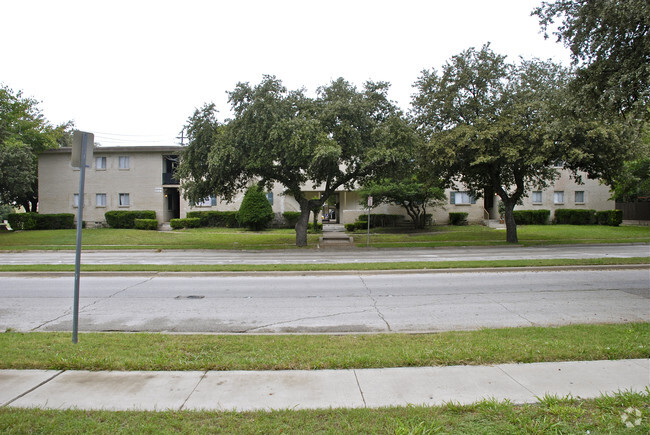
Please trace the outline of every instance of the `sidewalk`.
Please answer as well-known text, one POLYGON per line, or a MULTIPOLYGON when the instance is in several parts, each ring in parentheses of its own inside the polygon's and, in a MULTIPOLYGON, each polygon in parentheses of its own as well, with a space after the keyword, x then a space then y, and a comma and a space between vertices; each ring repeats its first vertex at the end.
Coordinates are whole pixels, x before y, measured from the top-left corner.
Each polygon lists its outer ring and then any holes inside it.
POLYGON ((643 392, 650 384, 650 359, 519 364, 502 364, 491 366, 468 366, 335 370, 283 371, 104 372, 25 370, 0 370, 0 407, 34 407, 54 409, 156 410, 251 410, 384 407, 413 405, 438 405, 448 402, 467 404, 489 398, 516 403, 533 403, 547 394, 562 397, 570 395, 576 398, 592 398, 621 391, 643 392))

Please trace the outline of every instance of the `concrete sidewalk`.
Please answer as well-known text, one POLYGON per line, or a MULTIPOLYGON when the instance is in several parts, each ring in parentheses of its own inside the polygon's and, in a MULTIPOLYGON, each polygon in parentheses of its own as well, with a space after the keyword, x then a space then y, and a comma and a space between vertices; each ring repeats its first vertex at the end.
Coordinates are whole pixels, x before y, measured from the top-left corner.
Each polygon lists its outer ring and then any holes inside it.
POLYGON ((502 364, 491 366, 465 366, 375 369, 290 371, 126 372, 0 370, 0 406, 61 409, 150 410, 252 410, 385 407, 413 405, 438 405, 448 402, 467 404, 489 398, 516 403, 533 403, 547 394, 563 397, 569 394, 577 398, 592 398, 621 391, 643 392, 650 384, 650 359, 522 364, 502 364))

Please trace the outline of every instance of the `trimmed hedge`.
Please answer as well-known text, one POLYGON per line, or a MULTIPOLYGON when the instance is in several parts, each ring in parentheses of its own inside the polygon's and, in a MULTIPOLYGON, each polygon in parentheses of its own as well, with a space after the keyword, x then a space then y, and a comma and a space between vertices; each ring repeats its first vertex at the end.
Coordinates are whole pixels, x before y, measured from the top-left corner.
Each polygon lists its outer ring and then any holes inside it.
MULTIPOLYGON (((316 232, 322 232, 323 228, 323 224, 321 223, 317 223, 316 226, 316 232)), ((309 222, 308 225, 308 231, 313 231, 314 226, 313 222, 309 222)))
POLYGON ((191 228, 197 228, 201 226, 201 222, 199 218, 184 218, 180 219, 170 219, 170 225, 172 229, 191 228))
POLYGON ((623 219, 623 210, 607 210, 605 211, 598 211, 596 214, 597 221, 599 225, 618 226, 622 223, 623 219))
POLYGON ((537 210, 517 210, 513 211, 515 221, 517 225, 540 225, 549 224, 550 210, 542 209, 537 210))
MULTIPOLYGON (((370 214, 370 224, 371 228, 380 227, 394 227, 399 225, 397 224, 404 219, 404 215, 386 214, 370 214)), ((358 222, 364 222, 366 228, 367 226, 368 218, 368 214, 363 214, 358 217, 358 222)))
POLYGON ((155 219, 134 219, 135 229, 148 230, 157 230, 158 228, 158 221, 155 219))
POLYGON ((467 221, 468 213, 466 212, 450 212, 449 215, 449 224, 451 225, 455 225, 459 226, 462 225, 467 225, 467 221))
POLYGON ((155 211, 149 210, 137 210, 133 211, 121 210, 113 210, 105 213, 105 218, 108 225, 113 228, 126 228, 131 229, 135 228, 135 219, 156 219, 156 215, 155 211))
POLYGON ((283 212, 282 215, 287 222, 287 226, 291 228, 294 228, 296 224, 299 219, 301 214, 300 212, 293 211, 283 212))
POLYGON ((201 227, 222 227, 235 228, 239 227, 236 211, 217 211, 212 210, 208 211, 192 211, 187 213, 187 218, 199 218, 201 227))
POLYGON ((15 230, 39 230, 62 229, 75 229, 74 214, 70 213, 50 214, 41 214, 34 212, 29 212, 27 213, 12 213, 8 215, 7 219, 11 227, 15 230))
POLYGON ((596 223, 596 211, 592 209, 557 209, 555 212, 554 223, 557 224, 584 225, 591 225, 596 223))

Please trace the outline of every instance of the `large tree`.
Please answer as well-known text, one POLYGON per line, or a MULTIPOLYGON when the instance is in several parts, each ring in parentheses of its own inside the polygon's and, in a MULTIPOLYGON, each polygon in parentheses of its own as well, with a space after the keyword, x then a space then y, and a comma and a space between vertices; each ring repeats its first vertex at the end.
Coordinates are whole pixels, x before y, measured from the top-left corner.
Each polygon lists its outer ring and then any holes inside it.
POLYGON ((350 187, 379 170, 389 161, 400 146, 400 135, 403 131, 404 119, 387 97, 388 84, 368 82, 361 91, 341 78, 318 89, 316 98, 307 97, 303 91, 288 91, 276 77, 267 76, 256 86, 240 82, 229 96, 235 118, 220 126, 215 118, 214 106, 207 105, 192 116, 187 127, 189 144, 182 156, 178 171, 187 198, 194 202, 213 193, 229 201, 252 182, 269 187, 275 182, 283 185, 299 204, 301 215, 296 225, 296 244, 304 247, 307 243, 307 229, 310 211, 321 207, 336 190, 343 186, 350 187), (320 197, 314 198, 313 191, 320 191, 320 197))
POLYGON ((21 91, 16 92, 5 86, 0 86, 0 203, 22 206, 28 211, 36 211, 38 200, 37 171, 38 153, 50 148, 66 145, 69 140, 72 123, 70 122, 54 127, 43 117, 36 100, 23 96, 21 91))
POLYGON ((504 203, 507 241, 515 244, 518 240, 513 211, 515 205, 532 187, 543 188, 557 176, 552 163, 562 158, 565 153, 557 145, 548 131, 554 115, 549 108, 560 93, 566 81, 566 73, 560 66, 540 61, 523 61, 518 65, 506 63, 504 56, 498 55, 486 45, 479 50, 471 48, 455 56, 443 66, 442 72, 424 70, 416 85, 418 91, 413 100, 414 116, 430 145, 429 155, 438 173, 449 182, 461 182, 477 197, 495 192, 504 203))

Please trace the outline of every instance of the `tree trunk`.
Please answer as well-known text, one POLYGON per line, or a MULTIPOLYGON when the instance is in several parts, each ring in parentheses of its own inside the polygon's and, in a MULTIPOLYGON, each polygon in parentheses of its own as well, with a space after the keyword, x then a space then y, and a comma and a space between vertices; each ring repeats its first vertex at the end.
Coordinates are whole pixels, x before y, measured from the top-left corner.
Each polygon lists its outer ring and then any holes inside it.
POLYGON ((514 211, 515 202, 511 201, 503 201, 504 206, 505 210, 506 238, 508 243, 518 243, 517 230, 517 226, 514 217, 513 209, 514 211))
POLYGON ((309 204, 307 200, 300 203, 301 214, 295 226, 296 236, 296 246, 300 247, 307 246, 307 231, 309 219, 309 215, 311 210, 309 204))

